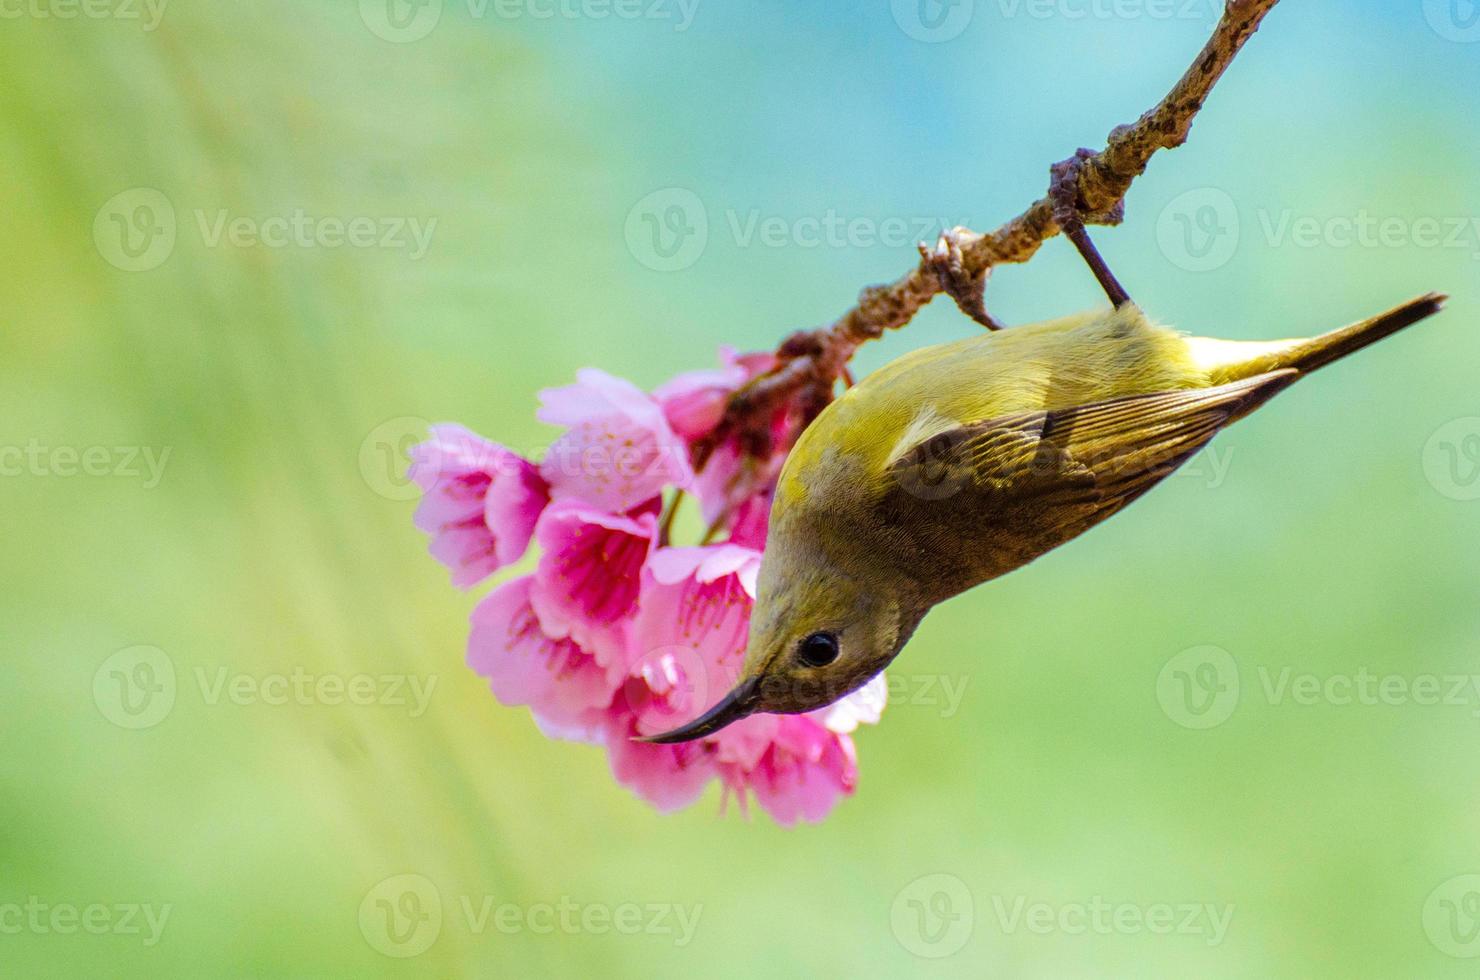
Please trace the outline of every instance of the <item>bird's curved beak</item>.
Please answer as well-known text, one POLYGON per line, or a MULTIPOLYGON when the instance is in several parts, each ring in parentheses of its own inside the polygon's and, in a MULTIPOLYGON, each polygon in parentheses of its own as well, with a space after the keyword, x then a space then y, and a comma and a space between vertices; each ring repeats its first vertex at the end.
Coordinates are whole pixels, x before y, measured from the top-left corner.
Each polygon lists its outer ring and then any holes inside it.
POLYGON ((683 726, 661 734, 635 738, 636 741, 657 744, 669 744, 685 742, 715 733, 732 723, 752 714, 760 703, 760 678, 751 678, 743 681, 706 713, 683 726))

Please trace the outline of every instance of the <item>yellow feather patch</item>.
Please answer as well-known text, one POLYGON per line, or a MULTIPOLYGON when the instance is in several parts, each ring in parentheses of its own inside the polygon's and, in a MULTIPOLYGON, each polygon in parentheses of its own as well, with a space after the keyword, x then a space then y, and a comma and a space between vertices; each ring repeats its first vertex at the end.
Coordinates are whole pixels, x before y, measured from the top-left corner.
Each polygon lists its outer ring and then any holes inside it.
POLYGON ((932 405, 925 405, 913 418, 892 448, 887 458, 886 466, 891 466, 905 456, 908 452, 921 443, 943 433, 960 427, 960 420, 948 418, 938 413, 932 405))

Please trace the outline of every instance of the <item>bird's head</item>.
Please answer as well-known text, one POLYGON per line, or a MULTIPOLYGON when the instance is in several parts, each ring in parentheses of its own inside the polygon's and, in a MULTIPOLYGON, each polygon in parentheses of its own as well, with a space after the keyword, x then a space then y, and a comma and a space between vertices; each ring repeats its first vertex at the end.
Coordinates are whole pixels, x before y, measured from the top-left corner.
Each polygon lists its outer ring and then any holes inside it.
POLYGON ((674 730, 641 740, 663 744, 687 741, 709 735, 746 716, 761 712, 793 714, 823 708, 866 684, 896 656, 923 615, 885 575, 859 570, 844 572, 835 563, 789 561, 787 553, 769 549, 761 569, 745 658, 738 682, 724 698, 697 719, 674 730))

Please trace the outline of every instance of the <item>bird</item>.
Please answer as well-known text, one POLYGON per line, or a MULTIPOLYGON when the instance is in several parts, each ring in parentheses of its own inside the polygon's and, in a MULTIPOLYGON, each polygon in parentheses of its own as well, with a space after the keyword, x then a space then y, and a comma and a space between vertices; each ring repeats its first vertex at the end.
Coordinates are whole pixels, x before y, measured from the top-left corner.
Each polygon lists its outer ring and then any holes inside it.
POLYGON ((824 409, 796 441, 778 477, 739 680, 719 702, 686 725, 640 740, 664 745, 701 738, 756 712, 794 714, 823 708, 863 686, 895 659, 931 607, 1021 567, 1113 516, 1169 475, 1222 431, 1303 377, 1439 311, 1448 297, 1433 292, 1354 324, 1307 339, 1236 341, 1190 336, 1152 322, 1111 276, 1080 229, 1068 229, 1114 306, 911 351, 859 381, 824 409))

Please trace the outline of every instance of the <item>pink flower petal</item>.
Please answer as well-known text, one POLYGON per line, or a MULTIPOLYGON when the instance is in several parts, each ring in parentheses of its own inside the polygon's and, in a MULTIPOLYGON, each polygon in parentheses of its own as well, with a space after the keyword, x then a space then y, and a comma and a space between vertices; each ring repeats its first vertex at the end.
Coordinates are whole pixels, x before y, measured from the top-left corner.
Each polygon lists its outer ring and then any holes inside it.
POLYGON ((594 415, 614 413, 624 414, 639 422, 650 423, 661 417, 661 409, 654 400, 629 382, 596 368, 585 368, 577 371, 577 384, 542 390, 539 394, 541 405, 535 416, 543 422, 564 426, 577 425, 594 415))
POLYGON ((782 826, 792 826, 800 819, 815 822, 824 819, 841 798, 854 793, 857 777, 856 756, 851 737, 829 732, 814 720, 804 716, 785 716, 780 719, 774 740, 756 765, 747 771, 735 765, 723 766, 727 790, 744 801, 746 791, 753 793, 758 803, 782 826))
POLYGON ((533 537, 542 547, 536 572, 495 589, 472 613, 467 659, 503 704, 527 706, 546 736, 604 744, 615 779, 663 812, 691 805, 715 777, 744 810, 751 797, 781 825, 822 820, 857 784, 853 729, 878 722, 887 694, 882 675, 835 705, 804 715, 754 715, 698 741, 662 747, 632 740, 689 722, 734 687, 743 661, 774 482, 801 417, 793 404, 779 406, 769 422, 777 452, 764 460, 745 459, 733 438, 718 445, 696 482, 685 442, 710 436, 732 392, 776 363, 770 354, 737 356, 726 349, 720 369, 679 375, 649 396, 628 382, 592 368, 578 372, 576 384, 541 392, 540 419, 568 427, 539 467, 457 425, 434 426, 429 441, 413 449, 410 476, 426 491, 414 521, 431 536, 431 552, 452 569, 454 583, 469 586, 522 557, 533 537), (722 519, 730 540, 715 545, 658 548, 655 539, 664 488, 692 487, 708 520, 722 519))
POLYGON ((541 392, 542 407, 538 414, 540 420, 567 426, 569 430, 552 444, 540 469, 555 499, 575 499, 615 513, 626 512, 658 495, 666 485, 687 487, 693 478, 686 444, 672 432, 657 402, 628 382, 591 368, 578 372, 578 384, 541 392))
POLYGON ((749 771, 755 768, 772 746, 782 721, 782 716, 767 714, 757 714, 736 722, 710 738, 717 746, 717 762, 738 767, 742 771, 749 771))
POLYGON ((538 517, 548 500, 548 489, 533 464, 457 425, 433 425, 431 439, 412 448, 409 475, 425 492, 412 521, 431 537, 429 552, 451 570, 453 584, 466 589, 500 568, 518 561, 526 551, 538 517))
POLYGON ((680 662, 693 691, 680 717, 665 716, 666 728, 692 719, 721 697, 737 679, 748 636, 748 625, 753 597, 740 573, 759 563, 760 554, 731 544, 698 547, 657 549, 649 559, 636 614, 629 637, 631 663, 640 664, 647 658, 668 655, 680 662))
POLYGON ((772 502, 772 490, 768 485, 763 491, 746 498, 737 508, 731 525, 729 542, 763 552, 767 542, 769 519, 772 502))
POLYGON ((567 733, 588 733, 599 727, 601 712, 610 704, 619 680, 595 662, 595 658, 569 639, 554 639, 544 634, 529 600, 533 577, 526 576, 507 583, 482 600, 472 614, 467 661, 476 673, 487 678, 495 697, 506 706, 529 706, 543 725, 567 733))
POLYGON ((693 486, 700 503, 701 513, 706 523, 713 523, 718 520, 728 511, 732 511, 749 495, 744 476, 745 461, 737 444, 732 440, 722 443, 714 448, 701 471, 696 475, 693 486))
POLYGON ((626 638, 627 621, 636 609, 642 570, 654 543, 656 520, 650 513, 635 518, 605 513, 571 500, 551 505, 542 515, 534 532, 543 552, 534 577, 530 600, 546 633, 556 637, 569 637, 596 656, 599 664, 623 674, 628 666, 626 638))
POLYGON ((685 439, 695 441, 708 435, 721 420, 727 400, 734 391, 774 366, 775 358, 771 353, 736 355, 732 348, 723 347, 719 350, 722 368, 696 371, 678 375, 655 390, 652 395, 659 403, 672 430, 685 439))
MULTIPOLYGON (((761 556, 752 550, 728 544, 697 547, 659 549, 652 554, 629 639, 634 664, 625 695, 636 716, 636 728, 644 735, 673 729, 695 718, 726 694, 738 680, 747 642, 755 573, 761 556)), ((776 725, 776 717, 765 715, 742 720, 703 740, 714 747, 720 760, 751 768, 766 750, 776 725)))
POLYGON ((887 703, 888 693, 885 675, 880 673, 862 687, 831 705, 807 715, 819 721, 830 731, 840 734, 852 733, 860 724, 877 724, 887 703))
POLYGON ((698 800, 708 782, 718 774, 713 749, 702 742, 691 742, 672 745, 657 745, 632 741, 637 732, 635 716, 615 710, 609 722, 607 742, 610 767, 616 780, 662 812, 672 812, 690 805, 698 800))
POLYGON ((761 558, 759 551, 727 543, 722 545, 687 547, 668 547, 659 549, 649 558, 648 567, 655 581, 665 585, 678 584, 691 577, 707 584, 725 576, 749 570, 750 566, 758 566, 761 558))

